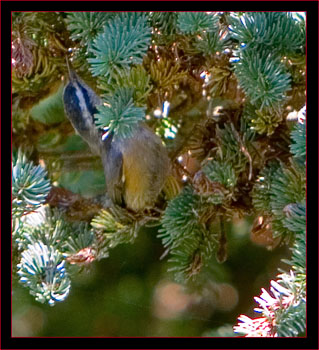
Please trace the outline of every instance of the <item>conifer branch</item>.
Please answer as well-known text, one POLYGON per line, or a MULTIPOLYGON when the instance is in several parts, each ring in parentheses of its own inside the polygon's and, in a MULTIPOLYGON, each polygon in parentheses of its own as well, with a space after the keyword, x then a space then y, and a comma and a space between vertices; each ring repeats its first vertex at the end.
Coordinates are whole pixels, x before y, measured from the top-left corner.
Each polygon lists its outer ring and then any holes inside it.
POLYGON ((143 57, 148 49, 151 37, 151 30, 147 22, 147 17, 144 13, 135 12, 133 13, 122 13, 107 23, 104 28, 102 33, 98 35, 94 41, 90 51, 95 57, 87 59, 91 66, 91 71, 94 76, 103 76, 108 80, 114 79, 124 71, 127 71, 132 64, 141 64, 143 57))
POLYGON ((135 107, 133 100, 133 89, 129 88, 120 88, 111 96, 105 96, 103 105, 97 107, 98 112, 95 116, 95 124, 99 127, 105 130, 105 137, 113 132, 118 138, 125 138, 131 136, 136 129, 138 123, 144 119, 145 115, 145 107, 135 107))

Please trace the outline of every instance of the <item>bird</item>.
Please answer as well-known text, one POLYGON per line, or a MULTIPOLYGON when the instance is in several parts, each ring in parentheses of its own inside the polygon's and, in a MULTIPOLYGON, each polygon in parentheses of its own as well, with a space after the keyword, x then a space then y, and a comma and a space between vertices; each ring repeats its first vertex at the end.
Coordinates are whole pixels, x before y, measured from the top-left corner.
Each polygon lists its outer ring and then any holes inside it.
POLYGON ((170 172, 170 162, 167 151, 160 138, 145 123, 140 122, 130 137, 123 138, 117 136, 114 132, 110 132, 106 138, 102 137, 103 131, 97 128, 94 121, 94 114, 98 112, 97 107, 103 103, 102 99, 87 85, 71 67, 67 57, 68 79, 63 92, 63 100, 65 113, 76 131, 88 144, 93 152, 101 157, 105 176, 107 193, 113 203, 136 213, 151 209, 154 205, 158 196, 161 191, 170 172))
POLYGON ((94 114, 98 112, 97 107, 102 104, 101 98, 96 94, 92 88, 88 86, 70 66, 69 59, 66 57, 68 72, 68 81, 64 88, 63 97, 64 110, 67 117, 76 131, 89 145, 93 153, 100 155, 101 151, 102 141, 100 137, 101 133, 96 127, 94 121, 94 114))

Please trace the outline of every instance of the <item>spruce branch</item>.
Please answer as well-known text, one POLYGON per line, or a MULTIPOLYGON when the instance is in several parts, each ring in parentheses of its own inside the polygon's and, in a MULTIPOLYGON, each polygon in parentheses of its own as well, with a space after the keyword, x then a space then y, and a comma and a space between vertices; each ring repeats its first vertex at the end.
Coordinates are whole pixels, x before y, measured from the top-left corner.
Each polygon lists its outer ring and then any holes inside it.
POLYGON ((226 163, 231 163, 237 175, 245 170, 247 162, 251 160, 245 155, 249 143, 253 138, 253 134, 248 130, 244 136, 245 140, 243 141, 236 130, 231 125, 231 123, 225 123, 223 129, 217 126, 216 131, 216 139, 218 143, 218 147, 217 152, 218 157, 226 163))
MULTIPOLYGON (((249 337, 259 336, 264 337, 296 337, 304 335, 306 327, 306 214, 305 181, 305 163, 297 164, 299 154, 297 152, 288 167, 282 164, 269 166, 262 171, 253 190, 254 205, 259 209, 265 211, 267 215, 272 214, 271 227, 274 236, 294 235, 291 259, 282 260, 292 267, 289 273, 283 273, 279 275, 277 281, 271 281, 270 294, 263 288, 260 297, 254 297, 260 307, 254 310, 261 313, 262 317, 252 319, 242 314, 238 319, 240 323, 234 327, 234 331, 249 337)), ((292 138, 303 146, 305 142, 305 134, 296 136, 297 125, 291 133, 292 138)))
POLYGON ((176 282, 186 283, 190 280, 194 281, 204 266, 206 266, 212 255, 217 244, 216 236, 209 230, 211 214, 207 215, 211 208, 202 204, 201 197, 196 194, 190 186, 184 188, 180 194, 169 202, 161 221, 163 228, 159 230, 158 237, 162 239, 163 246, 167 249, 165 256, 169 251, 170 255, 169 261, 173 266, 167 271, 174 272, 176 282))
POLYGON ((33 212, 26 215, 21 219, 23 225, 19 232, 16 235, 15 239, 20 249, 27 249, 28 245, 40 242, 48 246, 52 246, 59 250, 61 250, 63 242, 65 241, 70 234, 71 229, 68 223, 64 219, 62 213, 55 209, 51 210, 48 205, 43 205, 33 212))
POLYGON ((159 231, 160 233, 158 237, 162 239, 163 247, 170 247, 175 245, 178 240, 182 239, 190 235, 193 231, 198 222, 196 214, 196 210, 199 206, 200 197, 192 192, 194 191, 190 187, 186 187, 179 195, 169 202, 164 215, 162 219, 162 224, 163 228, 159 231))
POLYGON ((19 149, 16 156, 13 157, 12 178, 12 210, 14 216, 23 214, 23 213, 32 211, 39 207, 45 200, 51 188, 50 182, 47 178, 47 172, 39 165, 34 167, 33 162, 28 162, 26 155, 19 149))
POLYGON ((292 267, 298 274, 303 276, 302 279, 305 285, 306 263, 306 241, 305 237, 306 223, 306 202, 291 204, 285 207, 284 210, 286 217, 284 220, 284 225, 291 231, 295 233, 295 239, 294 244, 292 248, 292 255, 290 260, 283 260, 288 264, 292 266, 292 267))
POLYGON ((42 303, 48 302, 51 307, 58 301, 63 301, 68 296, 70 289, 70 280, 65 269, 65 261, 60 253, 54 247, 45 245, 41 242, 37 242, 28 246, 27 250, 23 251, 21 255, 21 260, 18 266, 18 273, 20 277, 20 282, 30 289, 30 294, 35 296, 36 300, 42 303))
POLYGON ((225 38, 221 38, 217 30, 214 32, 208 32, 196 37, 194 45, 195 49, 206 56, 210 56, 215 54, 218 52, 222 52, 227 46, 227 39, 225 38))
POLYGON ((255 182, 252 193, 253 204, 255 208, 259 211, 266 213, 271 214, 271 201, 270 194, 271 184, 273 180, 275 172, 279 169, 279 163, 275 162, 272 162, 265 166, 259 174, 255 182))
POLYGON ((71 231, 72 233, 62 242, 63 246, 63 251, 70 255, 80 251, 85 248, 89 247, 93 244, 94 238, 94 234, 91 227, 89 227, 88 223, 81 222, 81 223, 74 224, 70 226, 71 231))
POLYGON ((94 245, 96 237, 91 227, 86 223, 81 223, 77 224, 72 224, 72 233, 63 243, 64 256, 66 256, 66 261, 71 264, 83 265, 87 265, 95 261, 97 257, 97 253, 94 245))
MULTIPOLYGON (((221 96, 227 92, 229 84, 232 78, 233 80, 234 78, 233 73, 230 68, 229 66, 221 65, 223 66, 214 65, 209 71, 211 75, 210 74, 210 79, 207 85, 209 89, 209 95, 213 97, 221 96)), ((221 48, 216 48, 216 50, 218 49, 219 50, 221 48)))
POLYGON ((98 112, 95 116, 95 122, 98 127, 103 128, 106 132, 105 137, 111 133, 114 133, 116 137, 122 138, 131 137, 140 121, 144 120, 145 114, 145 107, 135 107, 133 100, 133 89, 129 88, 118 88, 112 96, 104 96, 103 105, 97 106, 98 112))
POLYGON ((298 234, 302 234, 305 230, 306 224, 306 204, 304 200, 303 202, 299 203, 288 204, 283 210, 286 216, 284 222, 286 226, 289 230, 295 232, 298 236, 298 234))
POLYGON ((272 228, 274 237, 291 238, 292 232, 289 228, 290 226, 285 224, 285 220, 287 213, 292 205, 303 201, 305 197, 305 175, 301 169, 292 161, 290 168, 283 165, 279 166, 278 163, 272 163, 267 167, 264 168, 258 177, 254 186, 252 193, 253 202, 254 206, 261 215, 267 215, 272 217, 272 228))
POLYGON ((271 281, 270 294, 263 288, 260 297, 255 297, 255 301, 260 305, 255 311, 262 314, 262 317, 252 319, 242 314, 238 319, 241 323, 234 327, 234 331, 246 337, 278 337, 282 336, 289 337, 295 337, 304 332, 306 324, 306 318, 305 289, 299 288, 299 284, 293 271, 289 274, 282 274, 277 281, 271 281))
POLYGON ((271 51, 275 52, 283 56, 291 54, 304 52, 305 46, 305 34, 302 21, 304 19, 295 20, 292 13, 278 12, 246 12, 238 18, 238 16, 230 16, 230 29, 232 37, 237 40, 240 44, 244 44, 248 47, 252 49, 260 50, 261 47, 268 52, 271 51))
POLYGON ((273 134, 283 119, 281 111, 276 108, 269 108, 257 109, 253 104, 249 103, 245 106, 244 115, 253 130, 254 130, 259 134, 267 134, 268 137, 273 134))
POLYGON ((115 16, 115 13, 111 12, 68 12, 66 20, 68 29, 71 33, 70 38, 75 41, 78 41, 80 45, 85 47, 90 48, 96 36, 103 31, 104 26, 108 20, 115 16))
POLYGON ((91 222, 95 235, 95 239, 93 245, 95 252, 96 257, 98 260, 107 257, 109 250, 121 244, 128 243, 132 243, 135 241, 140 226, 139 226, 138 222, 134 221, 126 215, 124 216, 123 210, 118 209, 114 211, 101 210, 99 214, 95 216, 91 222))
POLYGON ((147 22, 147 17, 144 13, 135 12, 133 13, 121 13, 116 17, 108 22, 105 26, 102 33, 98 35, 94 41, 90 51, 95 57, 87 59, 91 66, 91 71, 94 76, 102 76, 109 80, 114 79, 124 71, 127 71, 131 64, 141 64, 144 56, 148 49, 151 37, 151 30, 147 22))
POLYGON ((250 181, 252 178, 252 158, 239 134, 235 128, 232 122, 230 122, 230 125, 233 133, 240 147, 240 151, 245 155, 248 160, 249 164, 249 171, 248 180, 250 181))
POLYGON ((157 45, 166 45, 172 42, 176 39, 177 27, 177 23, 178 13, 174 12, 150 12, 149 19, 150 23, 153 28, 152 33, 152 37, 157 45))
POLYGON ((281 166, 274 174, 270 190, 270 204, 272 213, 274 218, 272 223, 273 225, 273 232, 275 238, 277 236, 290 237, 289 230, 285 227, 284 222, 285 217, 284 208, 291 203, 297 203, 303 201, 305 198, 306 179, 305 174, 297 165, 292 162, 291 167, 288 168, 281 166))
POLYGON ((179 62, 175 62, 164 57, 150 62, 150 73, 151 81, 155 88, 155 92, 166 91, 171 91, 175 85, 180 83, 186 76, 187 72, 181 69, 179 62))
POLYGON ((20 106, 21 97, 12 97, 12 129, 13 135, 18 134, 25 132, 29 123, 30 119, 30 114, 28 110, 27 111, 20 108, 19 104, 20 106))
POLYGON ((290 146, 291 153, 292 153, 297 162, 301 162, 299 163, 304 164, 306 163, 306 122, 302 123, 298 122, 294 127, 291 133, 291 137, 293 142, 290 146))
POLYGON ((196 282, 198 275, 202 270, 208 264, 216 246, 216 241, 210 233, 202 230, 198 231, 195 229, 192 236, 185 238, 180 245, 176 246, 169 251, 171 256, 168 261, 172 264, 172 267, 168 269, 168 272, 173 272, 176 281, 183 284, 187 284, 189 282, 196 282))
POLYGON ((237 177, 234 169, 232 164, 228 163, 223 160, 213 160, 206 164, 203 170, 210 180, 218 183, 224 186, 225 190, 224 191, 220 191, 213 193, 208 197, 208 201, 214 204, 220 204, 227 198, 231 197, 235 187, 237 183, 237 177))
POLYGON ((203 31, 210 32, 217 31, 218 27, 219 16, 215 13, 195 12, 180 12, 178 15, 178 27, 182 33, 191 34, 199 33, 203 31))
POLYGON ((163 35, 167 35, 174 34, 176 31, 176 26, 178 15, 178 13, 174 12, 151 12, 149 16, 149 20, 151 24, 155 29, 155 31, 160 31, 163 35))
POLYGON ((39 98, 38 92, 46 90, 59 79, 63 70, 64 55, 67 50, 65 45, 67 40, 66 35, 66 26, 62 14, 58 12, 45 13, 39 12, 23 12, 18 15, 13 17, 12 26, 12 51, 13 55, 12 68, 12 87, 13 93, 18 93, 24 96, 35 99, 39 98))
POLYGON ((133 89, 133 99, 137 106, 140 107, 144 106, 146 104, 147 98, 152 89, 151 78, 147 71, 146 71, 142 65, 138 65, 131 68, 128 74, 123 74, 118 76, 116 82, 109 83, 108 80, 103 77, 98 77, 98 87, 102 90, 105 95, 111 95, 115 93, 118 88, 128 88, 133 89))
POLYGON ((287 308, 285 313, 283 313, 277 322, 276 330, 279 337, 296 337, 304 334, 306 327, 306 302, 302 302, 296 305, 291 305, 287 308))
POLYGON ((245 48, 240 54, 240 58, 238 62, 234 64, 234 70, 240 85, 249 98, 252 104, 258 109, 269 108, 276 108, 286 97, 286 93, 290 88, 290 75, 286 71, 284 64, 280 62, 279 57, 266 51, 256 51, 250 48, 245 48))

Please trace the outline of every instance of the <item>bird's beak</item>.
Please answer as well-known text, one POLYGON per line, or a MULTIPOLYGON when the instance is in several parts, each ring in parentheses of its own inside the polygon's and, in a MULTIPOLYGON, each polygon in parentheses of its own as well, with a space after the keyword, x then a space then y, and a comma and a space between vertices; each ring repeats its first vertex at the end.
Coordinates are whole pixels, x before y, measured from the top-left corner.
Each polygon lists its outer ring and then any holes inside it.
POLYGON ((75 82, 76 80, 76 74, 74 70, 69 66, 71 66, 69 61, 68 56, 66 56, 66 60, 68 71, 69 79, 71 83, 75 82))

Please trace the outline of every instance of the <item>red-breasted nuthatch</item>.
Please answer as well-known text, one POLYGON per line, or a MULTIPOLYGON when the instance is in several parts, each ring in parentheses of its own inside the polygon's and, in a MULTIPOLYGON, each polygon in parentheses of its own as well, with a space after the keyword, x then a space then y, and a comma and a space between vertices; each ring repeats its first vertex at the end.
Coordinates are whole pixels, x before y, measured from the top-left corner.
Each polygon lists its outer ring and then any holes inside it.
POLYGON ((122 206, 137 212, 153 206, 164 184, 170 170, 169 158, 160 138, 146 125, 142 123, 138 126, 132 136, 124 139, 119 138, 111 132, 106 139, 102 141, 102 132, 97 129, 94 122, 94 115, 97 111, 96 106, 103 103, 97 94, 68 66, 69 76, 69 80, 64 90, 63 97, 65 112, 68 118, 78 133, 89 145, 93 152, 97 153, 101 156, 104 170, 108 195, 115 204, 122 206))

